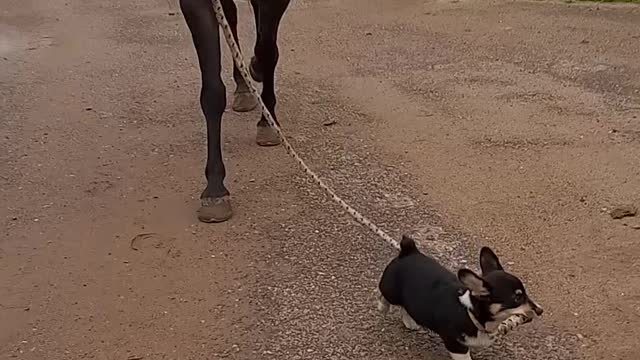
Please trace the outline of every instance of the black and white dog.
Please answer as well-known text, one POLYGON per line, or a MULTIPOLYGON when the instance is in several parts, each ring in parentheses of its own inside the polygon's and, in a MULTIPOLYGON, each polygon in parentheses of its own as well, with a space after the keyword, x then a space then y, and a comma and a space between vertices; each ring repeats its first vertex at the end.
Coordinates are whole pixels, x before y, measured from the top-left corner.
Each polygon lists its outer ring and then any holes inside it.
POLYGON ((488 334, 497 328, 500 323, 513 315, 525 316, 528 320, 543 314, 543 309, 528 297, 521 281, 515 275, 505 272, 494 252, 488 246, 481 249, 480 256, 481 276, 468 269, 459 270, 457 276, 441 265, 435 260, 419 251, 413 239, 403 235, 400 253, 385 269, 379 284, 380 296, 378 306, 379 310, 386 313, 391 305, 400 307, 403 323, 408 329, 417 330, 424 327, 436 332, 442 339, 453 360, 471 360, 469 348, 488 346, 494 341, 488 334))

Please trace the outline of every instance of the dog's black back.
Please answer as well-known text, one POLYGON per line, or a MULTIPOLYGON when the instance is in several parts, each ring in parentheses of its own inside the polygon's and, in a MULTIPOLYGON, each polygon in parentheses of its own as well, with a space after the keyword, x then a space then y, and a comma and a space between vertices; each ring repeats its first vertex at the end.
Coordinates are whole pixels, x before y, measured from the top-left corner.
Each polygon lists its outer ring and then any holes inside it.
POLYGON ((476 336, 477 329, 468 316, 466 308, 460 303, 459 298, 466 290, 464 286, 453 273, 441 265, 434 259, 421 253, 417 248, 413 240, 407 237, 402 237, 400 254, 388 265, 383 274, 379 286, 381 293, 390 304, 403 307, 418 324, 438 333, 441 337, 456 340, 464 333, 469 336, 476 336))
POLYGON ((513 315, 523 316, 527 319, 542 315, 543 309, 528 297, 523 284, 518 278, 504 270, 498 258, 490 248, 484 246, 480 252, 480 264, 482 276, 469 269, 459 269, 457 276, 441 265, 434 259, 421 253, 412 239, 404 236, 401 242, 400 254, 386 267, 379 284, 381 295, 379 302, 379 310, 386 311, 391 304, 401 307, 403 323, 409 329, 427 328, 439 334, 453 359, 470 360, 469 347, 488 346, 494 341, 489 335, 489 326, 493 327, 513 315))
POLYGON ((457 343, 463 335, 477 336, 478 330, 469 317, 466 309, 460 302, 459 297, 467 290, 454 274, 431 257, 423 254, 418 250, 413 240, 404 236, 400 244, 400 254, 390 262, 382 275, 379 286, 381 294, 390 304, 403 307, 419 326, 425 327, 439 334, 446 343, 457 343))

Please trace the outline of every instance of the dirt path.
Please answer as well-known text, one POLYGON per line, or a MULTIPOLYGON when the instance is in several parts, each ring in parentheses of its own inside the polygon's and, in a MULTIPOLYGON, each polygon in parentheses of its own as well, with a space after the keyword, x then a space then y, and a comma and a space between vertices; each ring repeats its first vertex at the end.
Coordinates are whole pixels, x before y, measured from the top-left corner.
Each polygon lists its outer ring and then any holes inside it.
MULTIPOLYGON (((441 347, 425 335, 407 333, 395 318, 381 319, 375 315, 371 290, 393 251, 350 220, 304 178, 282 149, 258 149, 253 143, 256 114, 225 114, 225 153, 236 212, 231 222, 213 226, 196 223, 194 214, 201 185, 205 128, 197 105, 198 75, 193 50, 175 1, 5 0, 0 7, 0 218, 3 226, 0 248, 0 357, 28 359, 372 359, 447 358, 441 347)), ((452 267, 473 259, 480 244, 491 244, 548 310, 544 320, 522 329, 494 348, 478 355, 479 359, 637 359, 640 314, 637 219, 612 221, 602 209, 640 201, 640 62, 639 8, 530 2, 333 0, 295 1, 283 24, 279 86, 281 116, 297 148, 344 196, 395 235, 410 231, 452 267)), ((239 3, 243 19, 250 19, 246 3, 239 3)), ((251 27, 245 23, 242 32, 247 46, 251 27)))

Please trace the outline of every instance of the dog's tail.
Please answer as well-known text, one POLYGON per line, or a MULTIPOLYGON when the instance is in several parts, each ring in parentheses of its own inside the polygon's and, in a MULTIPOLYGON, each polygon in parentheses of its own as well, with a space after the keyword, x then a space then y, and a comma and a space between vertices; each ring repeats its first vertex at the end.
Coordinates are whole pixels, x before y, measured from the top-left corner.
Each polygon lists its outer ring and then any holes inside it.
POLYGON ((398 256, 399 257, 401 258, 418 252, 419 251, 413 239, 406 235, 403 235, 400 244, 400 252, 398 256))

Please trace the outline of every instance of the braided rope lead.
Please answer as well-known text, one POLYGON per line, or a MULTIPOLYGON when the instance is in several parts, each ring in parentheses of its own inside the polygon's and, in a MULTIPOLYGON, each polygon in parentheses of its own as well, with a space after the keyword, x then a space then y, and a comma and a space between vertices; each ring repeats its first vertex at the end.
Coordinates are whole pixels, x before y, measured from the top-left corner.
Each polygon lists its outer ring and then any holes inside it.
MULTIPOLYGON (((400 248, 399 243, 363 215, 348 204, 313 171, 309 168, 303 160, 297 153, 284 135, 281 129, 264 103, 250 75, 240 48, 234 38, 230 27, 225 16, 220 0, 211 0, 214 12, 233 57, 235 64, 249 88, 251 92, 256 98, 261 108, 262 113, 271 127, 275 130, 283 145, 287 153, 292 156, 297 163, 301 166, 305 173, 311 177, 328 195, 358 222, 373 232, 396 249, 400 248)), ((490 333, 491 338, 495 338, 498 334, 503 335, 526 321, 523 317, 513 316, 501 323, 494 332, 490 333)))

